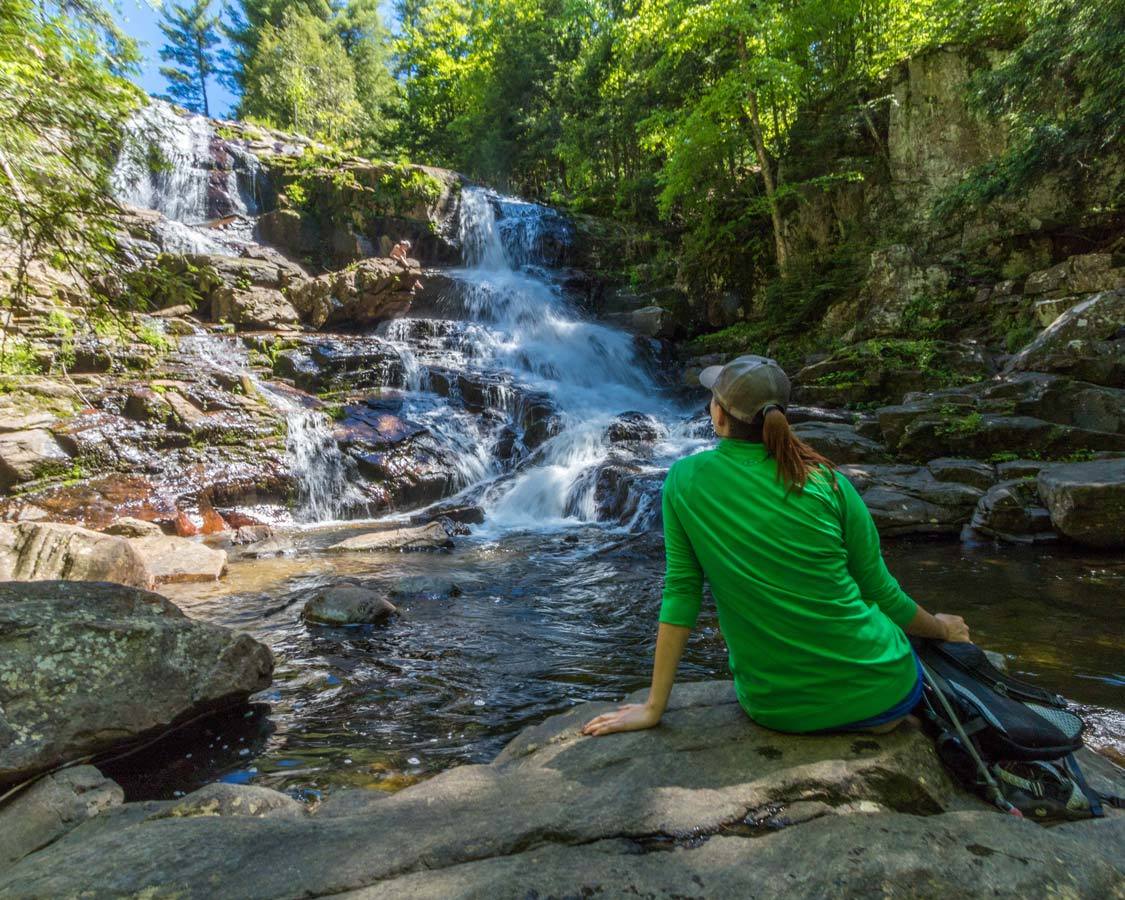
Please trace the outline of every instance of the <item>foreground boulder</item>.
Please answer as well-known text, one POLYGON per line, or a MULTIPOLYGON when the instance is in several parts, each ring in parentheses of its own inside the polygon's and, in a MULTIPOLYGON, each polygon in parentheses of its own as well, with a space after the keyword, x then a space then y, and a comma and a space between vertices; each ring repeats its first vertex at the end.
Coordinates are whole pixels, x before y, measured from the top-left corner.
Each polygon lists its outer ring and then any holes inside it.
POLYGON ((51 581, 0 583, 0 788, 66 762, 115 749, 181 720, 240 702, 269 684, 274 662, 268 648, 249 636, 187 618, 174 604, 157 594, 109 583, 51 581))
POLYGON ((186 804, 212 813, 158 818, 129 811, 80 828, 0 876, 0 895, 14 898, 75 895, 93 885, 113 895, 263 898, 326 896, 354 891, 356 897, 479 897, 650 896, 731 897, 775 895, 853 897, 1044 896, 1099 897, 1120 895, 1122 818, 1048 829, 992 811, 953 786, 937 758, 931 740, 909 726, 889 735, 786 736, 757 727, 741 712, 729 683, 679 684, 661 726, 652 730, 589 739, 578 735, 582 722, 611 705, 586 704, 522 732, 491 765, 460 766, 376 802, 341 794, 310 815, 231 816, 214 802, 186 804))
POLYGON ((1038 492, 1049 512, 1052 524, 1062 534, 1079 543, 1105 548, 1125 546, 1125 458, 1048 467, 1038 474, 1038 492))
POLYGON ((150 588, 154 578, 141 553, 127 540, 121 537, 94 532, 77 526, 49 523, 21 523, 16 525, 0 524, 0 580, 39 581, 60 579, 79 581, 107 581, 140 588, 150 588))

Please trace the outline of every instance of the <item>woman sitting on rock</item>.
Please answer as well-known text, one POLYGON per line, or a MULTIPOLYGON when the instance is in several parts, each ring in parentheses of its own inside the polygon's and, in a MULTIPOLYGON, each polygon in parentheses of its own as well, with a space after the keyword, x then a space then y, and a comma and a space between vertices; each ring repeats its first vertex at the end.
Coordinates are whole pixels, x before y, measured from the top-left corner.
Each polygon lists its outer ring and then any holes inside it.
POLYGON ((873 519, 853 486, 833 471, 830 462, 794 435, 785 416, 790 394, 789 380, 776 362, 752 355, 703 370, 699 382, 713 391, 709 411, 720 442, 715 449, 678 460, 669 470, 663 492, 666 573, 651 688, 647 703, 626 705, 588 721, 582 733, 596 735, 650 728, 659 723, 669 697, 680 657, 699 613, 704 576, 712 588, 739 703, 756 722, 774 730, 798 733, 825 731, 889 731, 902 721, 921 698, 920 669, 905 634, 955 641, 969 640, 968 627, 958 615, 930 615, 906 594, 886 569, 873 519))

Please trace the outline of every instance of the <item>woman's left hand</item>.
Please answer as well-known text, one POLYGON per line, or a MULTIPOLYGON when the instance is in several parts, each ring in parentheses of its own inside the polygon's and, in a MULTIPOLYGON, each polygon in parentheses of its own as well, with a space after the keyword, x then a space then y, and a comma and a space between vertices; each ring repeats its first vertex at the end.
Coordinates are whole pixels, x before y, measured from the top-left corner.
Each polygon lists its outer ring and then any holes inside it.
POLYGON ((620 732, 642 730, 654 727, 660 722, 661 715, 646 704, 626 704, 611 712, 600 715, 586 723, 582 730, 582 735, 597 736, 620 732))

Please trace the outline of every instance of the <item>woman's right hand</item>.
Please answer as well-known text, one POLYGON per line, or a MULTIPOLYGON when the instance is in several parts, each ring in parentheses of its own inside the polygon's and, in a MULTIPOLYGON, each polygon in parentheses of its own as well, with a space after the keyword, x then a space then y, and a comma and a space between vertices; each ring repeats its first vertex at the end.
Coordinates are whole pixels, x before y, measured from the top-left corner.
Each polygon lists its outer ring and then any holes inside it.
POLYGON ((969 628, 962 617, 954 615, 936 613, 934 617, 941 624, 945 631, 944 640, 948 642, 970 642, 969 628))

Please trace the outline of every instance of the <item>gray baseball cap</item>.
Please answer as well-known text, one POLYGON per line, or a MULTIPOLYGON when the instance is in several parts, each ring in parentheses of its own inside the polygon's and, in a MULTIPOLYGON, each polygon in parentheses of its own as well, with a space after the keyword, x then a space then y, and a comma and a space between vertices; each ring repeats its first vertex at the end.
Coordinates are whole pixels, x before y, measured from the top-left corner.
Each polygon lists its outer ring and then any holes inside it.
POLYGON ((705 368, 699 375, 700 384, 711 390, 724 409, 737 419, 747 422, 752 421, 763 408, 770 405, 777 405, 784 410, 789 403, 791 389, 789 380, 782 368, 772 359, 754 355, 743 355, 723 365, 705 368))

